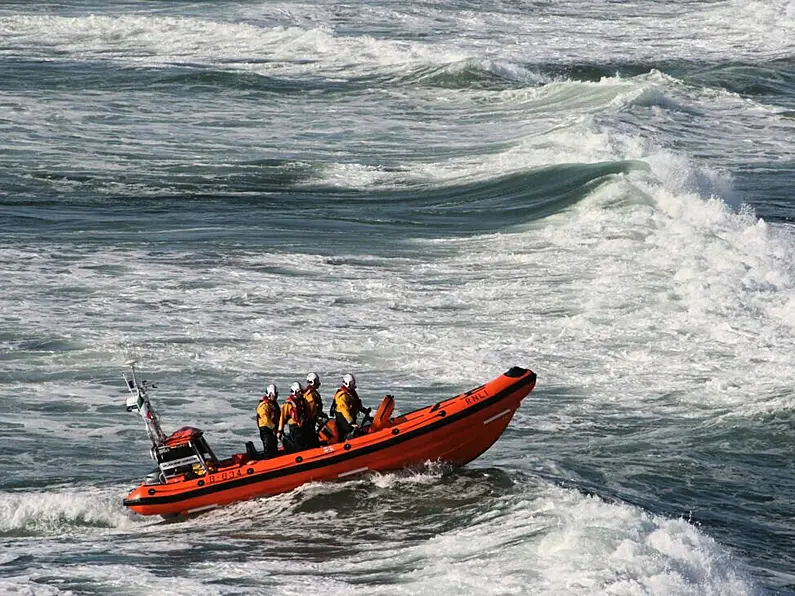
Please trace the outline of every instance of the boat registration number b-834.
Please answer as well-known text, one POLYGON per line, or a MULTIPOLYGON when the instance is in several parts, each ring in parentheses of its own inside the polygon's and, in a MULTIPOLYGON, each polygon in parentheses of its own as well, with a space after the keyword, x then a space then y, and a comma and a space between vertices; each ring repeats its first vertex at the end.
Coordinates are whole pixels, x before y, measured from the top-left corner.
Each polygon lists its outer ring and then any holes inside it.
POLYGON ((209 483, 213 483, 217 481, 223 481, 244 475, 240 469, 221 472, 214 474, 210 475, 208 478, 209 483))

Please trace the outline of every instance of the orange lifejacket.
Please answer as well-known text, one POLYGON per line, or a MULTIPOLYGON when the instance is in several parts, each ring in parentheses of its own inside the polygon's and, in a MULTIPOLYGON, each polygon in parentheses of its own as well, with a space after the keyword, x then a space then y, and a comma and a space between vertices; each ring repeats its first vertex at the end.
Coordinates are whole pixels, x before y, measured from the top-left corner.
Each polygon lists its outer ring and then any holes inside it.
POLYGON ((288 407, 289 417, 293 423, 299 425, 297 426, 302 427, 310 420, 308 403, 302 396, 290 395, 287 399, 285 405, 288 407))
POLYGON ((274 431, 279 424, 280 416, 280 410, 277 404, 272 400, 266 397, 264 397, 257 406, 257 423, 259 428, 267 427, 274 431))

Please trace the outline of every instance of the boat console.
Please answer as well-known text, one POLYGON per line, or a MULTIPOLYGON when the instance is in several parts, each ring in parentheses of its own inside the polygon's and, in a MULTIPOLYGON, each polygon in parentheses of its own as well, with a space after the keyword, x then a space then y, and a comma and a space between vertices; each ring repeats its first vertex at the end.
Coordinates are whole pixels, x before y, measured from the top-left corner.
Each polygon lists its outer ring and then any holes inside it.
POLYGON ((208 474, 218 469, 218 460, 206 441, 201 430, 191 427, 183 427, 166 438, 163 444, 152 448, 152 457, 157 462, 160 472, 160 481, 165 482, 174 477, 184 477, 208 474))
POLYGON ((146 484, 164 484, 177 478, 181 480, 211 473, 218 469, 219 462, 203 435, 203 430, 187 426, 179 429, 170 435, 166 436, 160 425, 158 416, 148 397, 147 390, 157 386, 138 380, 136 367, 137 361, 131 358, 127 363, 131 370, 130 377, 124 376, 130 394, 126 406, 128 411, 138 410, 146 425, 147 433, 152 443, 150 454, 159 467, 146 477, 146 484))

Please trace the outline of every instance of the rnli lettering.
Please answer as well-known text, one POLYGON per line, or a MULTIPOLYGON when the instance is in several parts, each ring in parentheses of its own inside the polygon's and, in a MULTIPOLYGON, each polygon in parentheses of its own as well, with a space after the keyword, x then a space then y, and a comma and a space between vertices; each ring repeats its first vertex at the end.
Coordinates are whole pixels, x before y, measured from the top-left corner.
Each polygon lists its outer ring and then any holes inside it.
POLYGON ((476 393, 465 398, 465 403, 468 405, 472 405, 481 401, 488 397, 484 394, 476 393))

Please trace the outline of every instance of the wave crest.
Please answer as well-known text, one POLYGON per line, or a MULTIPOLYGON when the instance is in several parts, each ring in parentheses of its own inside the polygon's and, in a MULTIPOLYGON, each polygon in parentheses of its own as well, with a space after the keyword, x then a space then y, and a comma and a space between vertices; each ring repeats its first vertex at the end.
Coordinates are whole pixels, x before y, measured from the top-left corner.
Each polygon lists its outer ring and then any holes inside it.
POLYGON ((124 528, 140 525, 122 506, 118 489, 103 492, 93 488, 40 492, 26 491, 0 491, 0 535, 50 535, 84 531, 99 528, 124 528))

